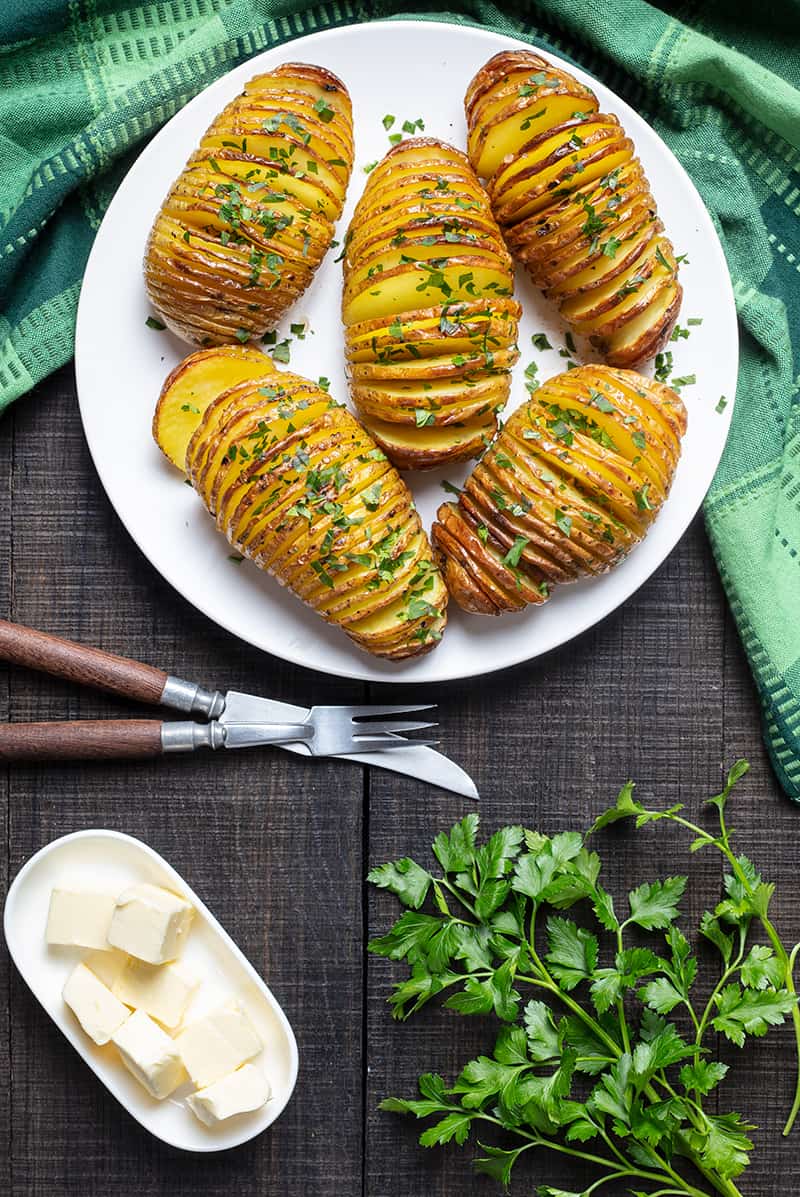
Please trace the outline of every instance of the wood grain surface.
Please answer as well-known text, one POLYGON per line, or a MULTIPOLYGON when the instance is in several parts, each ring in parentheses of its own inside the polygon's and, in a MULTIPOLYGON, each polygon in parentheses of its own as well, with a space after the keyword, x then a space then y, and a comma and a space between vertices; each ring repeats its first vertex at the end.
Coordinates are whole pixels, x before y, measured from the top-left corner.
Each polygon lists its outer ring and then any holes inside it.
MULTIPOLYGON (((363 884, 369 866, 407 854, 427 860, 430 840, 469 808, 466 801, 392 775, 267 751, 137 761, 0 765, 0 831, 8 845, 0 860, 2 889, 34 851, 55 837, 84 827, 112 827, 142 837, 184 874, 271 985, 296 1029, 302 1062, 296 1095, 272 1130, 235 1152, 198 1159, 171 1151, 149 1137, 105 1092, 27 991, 3 948, 0 960, 0 1071, 0 1193, 13 1197, 238 1195, 280 1197, 492 1197, 497 1187, 471 1172, 467 1150, 417 1148, 415 1126, 376 1107, 385 1094, 411 1095, 418 1072, 435 1067, 451 1077, 467 1058, 491 1046, 493 1028, 432 1006, 406 1024, 392 1023, 385 1001, 398 966, 363 954, 366 937, 383 932, 397 911, 393 899, 363 884)), ((701 800, 718 790, 722 769, 740 755, 753 764, 734 806, 738 843, 778 885, 774 913, 787 943, 800 938, 796 861, 800 812, 779 793, 763 753, 755 693, 717 577, 702 524, 698 519, 658 573, 616 614, 563 650, 497 677, 430 688, 423 697, 438 701, 446 750, 474 775, 482 794, 480 812, 487 831, 512 820, 548 831, 584 828, 630 776, 655 802, 682 801, 702 820, 701 800)), ((0 615, 142 661, 208 686, 241 688, 304 704, 391 698, 392 688, 365 687, 296 669, 240 643, 189 607, 162 581, 125 534, 98 483, 81 432, 71 368, 66 368, 0 422, 0 615)), ((719 1045, 732 1070, 719 1099, 758 1123, 753 1164, 741 1186, 747 1197, 800 1193, 800 1130, 787 1142, 779 1135, 793 1084, 790 1033, 781 1029, 742 1052, 719 1045)), ((711 853, 689 858, 679 829, 649 828, 635 835, 624 826, 604 833, 607 885, 618 894, 643 880, 691 869, 690 920, 717 897, 722 869, 711 853)), ((148 716, 150 710, 15 667, 0 667, 0 721, 148 716)), ((544 1181, 577 1190, 588 1177, 542 1153, 518 1172, 511 1193, 529 1197, 544 1181)))

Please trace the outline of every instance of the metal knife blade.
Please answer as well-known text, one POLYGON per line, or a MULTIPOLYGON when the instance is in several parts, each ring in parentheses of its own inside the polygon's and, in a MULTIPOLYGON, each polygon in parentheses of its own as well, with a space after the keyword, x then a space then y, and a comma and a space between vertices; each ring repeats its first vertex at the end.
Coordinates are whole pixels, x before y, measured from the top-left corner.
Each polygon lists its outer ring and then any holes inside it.
MULTIPOLYGON (((333 758, 364 764, 413 777, 466 797, 478 800, 479 795, 474 783, 467 773, 451 760, 433 748, 411 745, 407 748, 393 749, 389 752, 359 753, 333 758)), ((310 713, 310 709, 230 690, 225 696, 225 709, 219 722, 293 722, 304 721, 310 713)), ((308 747, 300 743, 276 745, 282 749, 304 756, 310 756, 308 747)))

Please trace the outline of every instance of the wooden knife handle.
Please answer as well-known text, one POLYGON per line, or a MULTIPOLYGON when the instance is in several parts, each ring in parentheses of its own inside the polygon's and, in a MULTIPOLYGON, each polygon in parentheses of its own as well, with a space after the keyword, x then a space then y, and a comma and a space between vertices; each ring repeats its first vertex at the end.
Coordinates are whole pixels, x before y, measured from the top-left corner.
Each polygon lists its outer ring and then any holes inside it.
POLYGON ((33 761, 83 759, 130 759, 156 757, 163 753, 161 720, 132 719, 64 722, 18 723, 0 724, 0 761, 33 761))
POLYGON ((60 638, 4 620, 0 620, 0 659, 84 685, 91 686, 149 704, 159 703, 168 675, 154 667, 60 638))

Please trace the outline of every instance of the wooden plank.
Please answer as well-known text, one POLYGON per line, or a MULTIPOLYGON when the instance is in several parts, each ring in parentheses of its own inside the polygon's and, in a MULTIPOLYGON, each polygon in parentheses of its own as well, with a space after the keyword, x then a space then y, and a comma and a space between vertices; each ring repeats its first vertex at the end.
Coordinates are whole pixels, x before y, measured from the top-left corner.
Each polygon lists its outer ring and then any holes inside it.
MULTIPOLYGON (((13 974, 10 1008, 11 1062, 10 1194, 37 1197, 92 1191, 139 1197, 144 1182, 152 1195, 323 1192, 330 1176, 332 1151, 343 1192, 361 1188, 362 1148, 362 770, 305 760, 271 750, 168 759, 159 762, 15 767, 11 773, 10 865, 13 874, 33 851, 58 835, 84 827, 114 827, 145 839, 184 874, 270 984, 294 1026, 300 1046, 301 1074, 295 1098, 273 1130, 237 1152, 214 1158, 177 1156, 150 1139, 104 1092, 13 974)), ((13 509, 15 564, 13 619, 151 663, 207 684, 249 689, 292 702, 362 700, 363 689, 287 666, 233 639, 188 606, 159 578, 123 532, 96 478, 81 432, 71 371, 65 371, 18 409, 13 509)), ((17 669, 10 676, 14 719, 84 718, 147 713, 123 702, 17 669)), ((8 1076, 8 1055, 0 1063, 8 1076)))
MULTIPOLYGON (((724 600, 701 523, 697 522, 651 581, 611 618, 564 649, 503 675, 439 689, 445 746, 476 778, 483 797, 479 809, 487 832, 510 821, 547 831, 586 828, 629 776, 639 780, 639 794, 661 806, 683 801, 694 815, 702 818, 701 801, 719 788, 721 764, 729 752, 724 735, 724 600)), ((416 1146, 417 1125, 375 1108, 385 1094, 412 1096, 419 1072, 436 1069, 451 1078, 470 1057, 490 1049, 497 1025, 430 1007, 404 1025, 392 1024, 385 1001, 400 967, 373 957, 368 966, 367 1194, 371 1197, 395 1197, 420 1190, 432 1197, 458 1192, 465 1197, 487 1193, 486 1180, 471 1173, 468 1152, 451 1148, 425 1152, 416 1146)), ((602 834, 606 884, 619 897, 642 880, 691 871, 685 927, 695 927, 704 907, 718 899, 721 868, 713 853, 688 856, 686 835, 665 825, 636 832, 626 825, 602 834)), ((375 774, 371 781, 369 864, 408 855, 431 861, 428 847, 435 833, 460 818, 469 807, 463 800, 375 774)), ((521 1170, 515 1191, 526 1192, 545 1181, 579 1190, 589 1176, 542 1153, 521 1170)), ((384 931, 399 908, 388 894, 373 892, 370 897, 369 935, 384 931)), ((766 1195, 774 1157, 756 1164, 746 1192, 766 1195)), ((751 696, 739 722, 749 733, 741 750, 753 751, 757 737, 756 709, 751 696)), ((759 1122, 768 1115, 763 1103, 755 1103, 759 1122)), ((734 666, 745 695, 744 666, 734 666)))
MULTIPOLYGON (((4 615, 10 610, 13 578, 12 513, 12 475, 14 444, 14 412, 0 420, 0 561, 5 562, 5 568, 0 569, 0 612, 4 615)), ((0 854, 0 886, 4 895, 7 891, 9 881, 8 868, 9 772, 7 767, 0 766, 0 840, 5 848, 0 854)), ((0 1142, 9 1143, 11 1134, 12 1102, 11 1085, 0 1085, 0 1142)), ((10 1019, 3 1016, 0 1020, 0 1066, 10 1059, 10 1019)), ((0 663, 0 721, 7 721, 9 706, 9 681, 7 673, 0 663)), ((11 1192, 11 1165, 10 1152, 4 1150, 0 1155, 0 1186, 3 1192, 11 1192)), ((9 1008, 10 991, 9 970, 0 963, 0 1010, 5 1013, 9 1008)))
MULTIPOLYGON (((736 829, 736 849, 751 858, 766 880, 777 884, 770 908, 770 916, 787 946, 800 940, 800 914, 797 901, 797 841, 800 813, 781 791, 773 773, 759 732, 759 713, 756 692, 732 617, 726 614, 723 690, 724 712, 724 758, 727 763, 741 756, 750 760, 751 770, 739 784, 729 807, 729 820, 736 829)), ((780 1135, 792 1103, 797 1075, 793 1032, 788 1025, 771 1031, 764 1040, 750 1040, 744 1053, 729 1045, 720 1047, 720 1056, 736 1073, 736 1082, 726 1090, 727 1108, 737 1108, 759 1127, 751 1134, 755 1145, 753 1170, 747 1173, 746 1192, 753 1197, 772 1197, 778 1191, 792 1194, 800 1190, 799 1124, 787 1140, 780 1135)))

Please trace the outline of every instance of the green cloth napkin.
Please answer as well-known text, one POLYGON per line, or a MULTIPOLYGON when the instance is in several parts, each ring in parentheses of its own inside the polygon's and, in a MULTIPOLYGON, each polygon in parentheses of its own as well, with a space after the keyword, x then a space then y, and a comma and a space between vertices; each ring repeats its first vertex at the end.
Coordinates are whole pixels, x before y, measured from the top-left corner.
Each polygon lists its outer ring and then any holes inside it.
POLYGON ((505 11, 481 0, 461 0, 458 11, 403 13, 401 4, 333 2, 302 7, 287 0, 3 0, 0 17, 0 411, 71 356, 77 299, 87 254, 110 197, 143 142, 193 95, 246 57, 310 32, 369 19, 412 15, 472 23, 536 43, 581 64, 629 100, 660 133, 695 180, 720 234, 732 276, 740 323, 741 353, 736 409, 727 449, 705 505, 706 520, 722 578, 761 697, 766 741, 779 779, 790 797, 800 801, 800 425, 798 414, 800 343, 800 11, 797 0, 776 0, 766 7, 733 0, 685 3, 672 14, 639 0, 508 0, 505 11))

